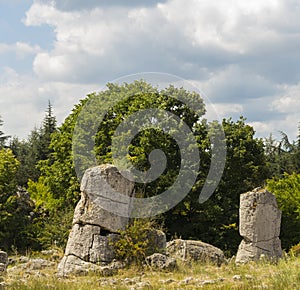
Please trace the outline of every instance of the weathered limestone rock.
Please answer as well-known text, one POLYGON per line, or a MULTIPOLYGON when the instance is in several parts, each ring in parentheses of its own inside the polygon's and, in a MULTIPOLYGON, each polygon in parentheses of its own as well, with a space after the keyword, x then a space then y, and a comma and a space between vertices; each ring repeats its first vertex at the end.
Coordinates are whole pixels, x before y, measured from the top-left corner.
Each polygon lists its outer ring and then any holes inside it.
POLYGON ((251 260, 257 260, 263 255, 267 257, 277 259, 282 256, 281 242, 279 238, 281 218, 281 212, 278 208, 275 196, 266 190, 258 188, 246 193, 240 195, 240 208, 239 212, 240 216, 240 227, 239 225, 240 234, 243 238, 238 250, 236 258, 236 263, 245 263, 251 260))
POLYGON ((92 263, 105 262, 109 263, 113 260, 115 255, 113 250, 112 243, 118 239, 119 235, 111 233, 106 236, 102 235, 100 227, 91 225, 83 225, 75 224, 72 228, 66 248, 65 255, 73 255, 85 261, 92 262, 92 263))
POLYGON ((81 199, 75 209, 72 229, 70 233, 64 257, 60 263, 58 268, 60 275, 77 274, 86 274, 89 270, 98 272, 109 271, 106 269, 92 263, 108 264, 114 259, 115 255, 112 243, 119 238, 118 231, 124 229, 128 223, 130 214, 131 207, 130 200, 126 198, 122 200, 121 195, 129 197, 133 196, 134 182, 128 180, 122 176, 115 166, 107 164, 91 168, 86 171, 82 179, 81 186, 81 199), (108 210, 113 205, 113 210, 120 209, 121 212, 127 212, 125 216, 118 215, 108 210))
POLYGON ((165 252, 166 248, 166 236, 164 232, 160 230, 154 229, 149 229, 148 233, 147 234, 147 239, 151 241, 151 243, 153 246, 153 251, 164 252, 165 252))
POLYGON ((0 275, 4 274, 6 271, 6 270, 8 263, 8 256, 6 252, 2 251, 0 251, 0 275))
POLYGON ((151 267, 155 269, 162 270, 172 271, 172 270, 176 269, 177 265, 177 263, 175 259, 159 253, 155 253, 150 256, 146 257, 146 263, 151 267))
POLYGON ((97 273, 98 273, 103 276, 110 276, 114 274, 116 270, 112 267, 108 266, 101 266, 88 262, 84 261, 77 257, 72 255, 68 255, 68 256, 65 255, 60 263, 59 262, 58 269, 58 274, 62 276, 73 275, 86 275, 92 272, 97 273))
POLYGON ((206 243, 200 241, 175 239, 167 243, 167 253, 171 256, 175 258, 179 258, 183 260, 190 260, 202 262, 207 262, 209 261, 220 265, 226 261, 223 251, 218 248, 206 243))
POLYGON ((20 263, 7 269, 7 271, 10 275, 14 273, 15 274, 24 272, 29 273, 34 273, 34 271, 52 267, 56 264, 55 263, 46 259, 38 258, 32 259, 28 258, 26 259, 22 259, 20 263))
POLYGON ((97 166, 86 170, 81 182, 81 199, 75 208, 73 224, 84 224, 95 225, 114 233, 125 228, 128 222, 128 217, 118 215, 105 209, 110 207, 114 210, 120 212, 126 212, 130 217, 131 204, 121 200, 119 195, 115 192, 131 197, 133 193, 134 182, 130 181, 121 175, 121 174, 115 166, 108 164, 97 166))

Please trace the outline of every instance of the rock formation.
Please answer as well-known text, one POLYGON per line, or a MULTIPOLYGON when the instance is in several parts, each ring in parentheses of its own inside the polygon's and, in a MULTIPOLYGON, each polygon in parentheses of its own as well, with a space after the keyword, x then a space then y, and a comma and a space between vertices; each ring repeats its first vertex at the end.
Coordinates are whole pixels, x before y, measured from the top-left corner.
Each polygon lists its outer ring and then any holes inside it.
POLYGON ((218 265, 220 265, 225 262, 225 257, 223 251, 218 248, 206 243, 202 242, 203 241, 187 240, 176 239, 167 243, 167 253, 172 257, 176 259, 178 258, 184 260, 190 260, 202 262, 212 262, 218 265))
POLYGON ((244 263, 252 260, 256 260, 263 256, 273 259, 277 259, 282 256, 281 242, 279 238, 281 218, 281 212, 278 208, 275 196, 266 190, 258 188, 252 191, 240 195, 239 223, 240 221, 239 228, 240 234, 243 238, 238 250, 236 258, 236 263, 244 263))
POLYGON ((84 274, 90 270, 102 272, 107 272, 107 267, 100 267, 111 262, 114 258, 114 251, 111 244, 118 238, 118 231, 124 229, 128 223, 129 219, 128 217, 119 215, 108 210, 109 206, 113 205, 114 209, 126 210, 129 217, 130 213, 130 201, 126 204, 119 199, 115 192, 125 195, 129 197, 133 196, 134 183, 123 177, 116 167, 112 165, 107 164, 88 169, 83 176, 81 184, 81 198, 75 209, 72 229, 69 236, 64 256, 58 267, 60 275, 75 274, 84 274))
POLYGON ((146 264, 152 268, 152 269, 163 270, 172 271, 176 269, 177 268, 177 264, 176 259, 172 258, 160 253, 155 253, 150 256, 146 257, 146 264))

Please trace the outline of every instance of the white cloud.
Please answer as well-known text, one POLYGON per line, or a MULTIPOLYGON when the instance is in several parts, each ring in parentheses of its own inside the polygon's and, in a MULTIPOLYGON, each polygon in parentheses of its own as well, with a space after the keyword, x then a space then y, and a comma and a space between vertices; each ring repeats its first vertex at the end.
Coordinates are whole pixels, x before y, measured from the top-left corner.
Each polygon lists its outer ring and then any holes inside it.
POLYGON ((259 99, 272 95, 279 90, 275 83, 267 79, 263 76, 239 66, 240 65, 231 65, 210 74, 207 80, 198 82, 198 84, 205 93, 213 102, 222 103, 227 103, 238 102, 243 104, 250 100, 259 99))
POLYGON ((254 41, 257 43, 257 40, 264 42, 269 41, 276 36, 276 32, 269 29, 262 29, 265 25, 264 19, 269 19, 278 14, 280 7, 280 1, 273 0, 263 1, 230 0, 220 1, 204 1, 192 0, 188 2, 180 0, 174 0, 158 6, 171 24, 176 27, 178 31, 182 31, 193 46, 203 47, 212 47, 216 46, 228 51, 232 51, 243 54, 249 50, 249 44, 254 41))
POLYGON ((84 84, 67 84, 56 82, 42 82, 30 76, 18 74, 16 71, 7 67, 1 75, 0 82, 0 108, 0 114, 4 123, 2 130, 5 134, 25 138, 35 126, 39 127, 45 114, 49 99, 54 106, 54 112, 60 124, 73 108, 74 104, 78 103, 79 100, 85 97, 87 93, 98 90, 98 87, 84 84))
POLYGON ((282 119, 278 120, 256 121, 252 122, 248 122, 249 125, 253 126, 256 132, 256 136, 264 138, 268 137, 272 132, 273 137, 279 140, 281 137, 280 131, 286 133, 289 137, 291 141, 296 140, 299 132, 298 130, 299 120, 299 114, 298 116, 294 114, 288 114, 282 119))
POLYGON ((244 110, 243 106, 241 104, 231 103, 227 104, 221 103, 215 103, 211 104, 206 104, 206 107, 209 112, 211 109, 215 110, 220 117, 220 118, 232 116, 232 114, 237 114, 242 115, 244 110))
POLYGON ((10 44, 4 43, 0 43, 0 54, 10 53, 11 52, 15 54, 18 59, 23 59, 30 55, 35 55, 35 54, 40 52, 41 50, 41 48, 37 45, 31 45, 27 43, 23 42, 15 42, 17 43, 10 44))
POLYGON ((298 115, 300 122, 300 84, 296 84, 298 85, 288 86, 283 86, 282 91, 283 89, 283 95, 276 98, 271 104, 271 109, 279 112, 293 114, 293 113, 298 115))
POLYGON ((52 95, 62 112, 66 109, 65 102, 72 107, 79 94, 83 95, 99 85, 127 74, 132 74, 144 71, 154 71, 171 73, 185 78, 194 80, 215 105, 220 115, 240 115, 241 113, 257 126, 261 132, 283 126, 288 126, 286 131, 292 132, 297 129, 299 98, 298 90, 300 53, 298 48, 300 44, 300 5, 293 0, 268 0, 264 1, 228 0, 221 1, 185 0, 151 1, 151 5, 136 1, 125 2, 100 0, 87 3, 80 1, 46 1, 36 0, 27 12, 24 22, 27 26, 40 26, 47 25, 53 28, 55 41, 49 50, 42 50, 37 46, 24 42, 9 45, 4 43, 0 44, 0 54, 14 50, 16 55, 25 58, 29 55, 34 58, 32 65, 36 77, 31 76, 24 80, 22 75, 14 71, 6 70, 0 90, 13 98, 13 94, 4 88, 4 83, 10 84, 15 91, 22 96, 21 87, 24 86, 24 96, 36 103, 52 95), (74 102, 72 98, 64 100, 65 95, 75 95, 74 102))
POLYGON ((0 43, 0 51, 1 55, 3 53, 5 53, 11 49, 11 46, 5 43, 0 43))
MULTIPOLYGON (((297 23, 293 9, 280 0, 254 1, 239 0, 211 1, 192 0, 188 2, 181 0, 170 0, 150 7, 110 6, 100 5, 88 10, 81 10, 61 11, 55 6, 55 2, 35 2, 27 13, 25 25, 38 25, 47 24, 53 27, 56 34, 54 49, 37 56, 34 65, 35 72, 40 77, 46 79, 59 80, 63 79, 72 81, 88 79, 93 75, 101 75, 106 74, 109 80, 117 75, 142 71, 167 71, 189 77, 203 77, 203 68, 211 72, 225 68, 229 65, 242 65, 257 71, 258 75, 264 74, 268 80, 280 72, 273 67, 282 65, 283 60, 279 57, 271 62, 268 57, 275 59, 285 50, 287 55, 292 47, 286 47, 287 40, 285 30, 299 30, 296 25, 287 25, 286 21, 277 21, 283 18, 282 10, 287 17, 291 16, 297 23), (59 61, 64 68, 60 73, 56 72, 59 61), (89 68, 90 74, 82 69, 84 65, 89 68)), ((290 39, 294 39, 293 35, 289 35, 290 39)))

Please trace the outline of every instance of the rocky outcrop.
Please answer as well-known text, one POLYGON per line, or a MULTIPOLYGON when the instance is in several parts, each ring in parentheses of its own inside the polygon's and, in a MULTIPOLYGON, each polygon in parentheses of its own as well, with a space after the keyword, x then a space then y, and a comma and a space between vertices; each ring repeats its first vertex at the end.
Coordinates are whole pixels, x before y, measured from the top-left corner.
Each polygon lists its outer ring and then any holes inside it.
POLYGON ((199 262, 212 262, 218 265, 220 265, 226 261, 223 251, 218 248, 206 243, 200 241, 175 239, 167 243, 167 253, 171 256, 176 259, 178 258, 184 260, 191 260, 199 262))
POLYGON ((282 256, 281 242, 279 238, 281 219, 281 212, 278 208, 275 196, 266 190, 258 188, 252 191, 240 195, 240 201, 239 217, 240 223, 239 228, 240 234, 243 238, 238 250, 236 258, 236 263, 245 263, 251 260, 256 260, 263 256, 273 259, 277 259, 282 256))
POLYGON ((2 251, 0 251, 0 275, 4 274, 6 271, 6 270, 8 263, 8 256, 6 252, 2 251))
POLYGON ((98 264, 106 265, 113 261, 115 254, 112 245, 119 237, 118 231, 124 229, 128 223, 130 214, 131 206, 130 202, 126 203, 119 198, 121 194, 129 197, 133 196, 134 183, 123 177, 116 167, 112 165, 107 164, 88 169, 83 176, 81 184, 81 198, 75 209, 73 221, 73 226, 67 244, 64 257, 60 263, 58 268, 60 275, 77 274, 85 274, 89 271, 109 271, 108 268, 101 268, 98 264), (118 211, 122 212, 127 211, 124 215, 119 215, 109 210, 112 206, 118 211), (97 263, 98 265, 92 264, 97 263))

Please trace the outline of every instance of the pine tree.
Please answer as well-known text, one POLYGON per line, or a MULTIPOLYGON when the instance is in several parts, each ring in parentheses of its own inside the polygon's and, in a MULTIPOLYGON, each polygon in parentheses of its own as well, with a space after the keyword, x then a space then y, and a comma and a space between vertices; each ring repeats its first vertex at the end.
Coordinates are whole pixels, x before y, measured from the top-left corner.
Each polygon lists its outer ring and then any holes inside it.
POLYGON ((20 166, 17 174, 18 184, 26 187, 29 179, 37 181, 40 175, 40 171, 37 167, 37 165, 40 161, 48 159, 50 154, 52 151, 49 147, 51 140, 51 134, 56 131, 56 119, 53 115, 53 109, 51 104, 49 100, 47 111, 46 109, 46 114, 40 127, 37 127, 32 130, 27 140, 20 140, 15 136, 10 142, 10 148, 14 154, 20 162, 20 166))
POLYGON ((51 149, 49 147, 51 140, 51 134, 55 132, 56 130, 56 125, 57 123, 56 118, 53 114, 53 108, 49 100, 48 105, 48 107, 46 111, 46 114, 43 120, 42 125, 39 131, 40 146, 39 155, 39 160, 44 160, 48 158, 50 153, 51 153, 51 149))

